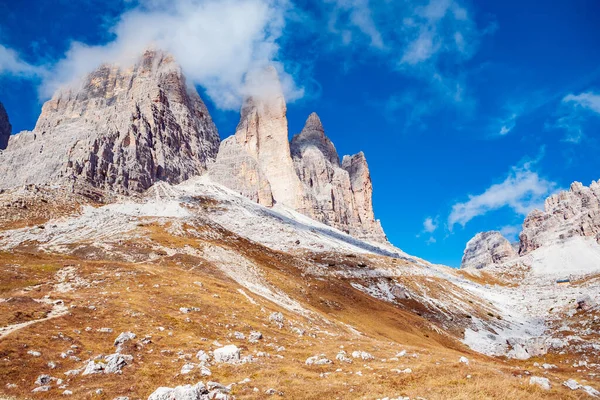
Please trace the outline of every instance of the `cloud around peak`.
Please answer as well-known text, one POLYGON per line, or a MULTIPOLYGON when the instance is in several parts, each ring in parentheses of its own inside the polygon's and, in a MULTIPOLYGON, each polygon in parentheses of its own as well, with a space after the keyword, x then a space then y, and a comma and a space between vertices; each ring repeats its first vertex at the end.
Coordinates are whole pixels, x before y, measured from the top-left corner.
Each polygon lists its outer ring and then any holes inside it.
POLYGON ((34 66, 21 62, 15 53, 0 46, 0 72, 26 73, 41 76, 40 98, 48 98, 61 86, 72 84, 105 63, 127 67, 136 62, 146 49, 151 48, 163 50, 173 55, 182 68, 190 84, 202 86, 219 109, 238 109, 249 89, 245 84, 245 77, 248 72, 273 65, 277 68, 287 100, 292 101, 303 96, 303 90, 296 85, 292 76, 285 71, 284 64, 279 59, 280 47, 279 42, 286 24, 286 16, 292 6, 287 0, 142 0, 121 15, 107 30, 112 40, 100 45, 91 45, 81 42, 72 42, 64 57, 51 65, 34 66))

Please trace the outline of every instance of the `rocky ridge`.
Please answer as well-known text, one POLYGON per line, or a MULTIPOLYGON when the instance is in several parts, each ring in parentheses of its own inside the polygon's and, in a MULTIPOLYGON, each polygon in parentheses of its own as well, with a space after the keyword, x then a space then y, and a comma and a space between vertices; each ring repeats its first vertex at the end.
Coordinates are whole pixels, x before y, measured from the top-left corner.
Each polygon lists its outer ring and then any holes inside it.
POLYGON ((12 131, 12 127, 9 120, 7 113, 2 103, 0 101, 0 150, 6 149, 12 131))
MULTIPOLYGON (((249 73, 246 79, 249 96, 245 99, 235 134, 220 143, 216 127, 196 90, 187 86, 181 69, 169 54, 148 50, 135 66, 126 69, 105 64, 89 75, 79 87, 59 90, 44 106, 34 130, 22 132, 10 138, 7 148, 0 157, 0 189, 9 189, 29 184, 62 186, 96 200, 104 201, 116 195, 130 195, 143 192, 160 180, 174 184, 209 171, 212 179, 262 205, 269 207, 280 204, 362 239, 386 243, 387 239, 373 213, 371 176, 363 153, 346 156, 341 163, 333 143, 326 137, 319 117, 315 114, 309 116, 305 128, 290 142, 288 138, 287 108, 277 72, 272 66, 249 73)), ((0 112, 0 127, 9 133, 10 127, 0 112)))
POLYGON ((86 77, 81 87, 60 90, 43 106, 41 114, 33 131, 26 131, 11 137, 7 148, 0 157, 0 188, 5 189, 30 184, 68 184, 76 191, 97 190, 120 194, 128 194, 145 191, 155 182, 160 180, 177 183, 206 171, 207 163, 215 158, 219 143, 217 130, 204 104, 195 89, 188 87, 180 68, 171 56, 162 52, 148 50, 132 68, 104 65, 86 77))

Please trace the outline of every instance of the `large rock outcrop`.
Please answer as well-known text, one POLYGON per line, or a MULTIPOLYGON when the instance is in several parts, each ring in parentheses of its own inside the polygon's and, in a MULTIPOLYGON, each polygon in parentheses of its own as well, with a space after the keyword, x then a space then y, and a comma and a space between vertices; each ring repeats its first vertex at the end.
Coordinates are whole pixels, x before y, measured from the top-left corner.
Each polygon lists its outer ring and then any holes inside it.
POLYGON ((211 167, 210 174, 214 180, 264 205, 269 205, 273 200, 297 210, 305 211, 305 196, 302 185, 295 172, 291 156, 288 135, 287 111, 283 93, 276 70, 272 66, 248 74, 245 85, 252 90, 252 95, 246 98, 242 107, 240 120, 234 136, 226 139, 221 147, 216 163, 211 167))
POLYGON ((312 113, 308 118, 302 132, 293 138, 291 144, 292 155, 297 174, 305 186, 305 192, 309 194, 306 198, 310 205, 310 213, 316 219, 348 233, 358 238, 382 242, 387 240, 379 223, 375 220, 372 205, 372 187, 369 170, 363 153, 344 157, 344 162, 340 165, 339 157, 334 145, 326 136, 320 119, 316 113, 312 113))
POLYGON ((520 237, 520 245, 519 254, 524 255, 542 246, 564 240, 574 236, 592 237, 600 244, 600 180, 587 187, 578 182, 574 182, 568 191, 563 191, 547 198, 544 205, 544 211, 534 210, 525 219, 520 237))
POLYGON ((59 90, 44 106, 34 130, 23 132, 10 138, 7 148, 0 157, 0 188, 7 188, 28 184, 69 184, 77 191, 91 188, 106 192, 124 194, 144 191, 157 181, 163 180, 172 183, 177 183, 206 171, 207 163, 216 158, 219 142, 217 130, 203 102, 195 89, 188 86, 180 68, 172 57, 159 51, 147 51, 135 66, 125 69, 105 64, 89 75, 78 89, 59 90))
POLYGON ((366 159, 362 151, 352 156, 344 156, 342 163, 342 168, 348 172, 350 176, 350 180, 356 209, 365 233, 362 237, 378 241, 387 241, 379 221, 375 219, 373 210, 372 195, 373 191, 370 173, 366 159))
POLYGON ((465 249, 461 264, 461 268, 472 268, 479 269, 493 265, 499 265, 518 257, 517 251, 513 247, 509 241, 499 232, 494 231, 484 232, 479 233, 468 242, 465 249))
POLYGON ((0 150, 6 149, 12 131, 12 127, 9 120, 7 113, 2 103, 0 101, 0 150))
POLYGON ((273 195, 269 181, 262 170, 256 158, 252 157, 237 140, 236 136, 231 136, 221 142, 216 162, 210 166, 209 171, 212 180, 216 181, 250 199, 262 205, 269 207, 273 206, 274 202, 273 195))

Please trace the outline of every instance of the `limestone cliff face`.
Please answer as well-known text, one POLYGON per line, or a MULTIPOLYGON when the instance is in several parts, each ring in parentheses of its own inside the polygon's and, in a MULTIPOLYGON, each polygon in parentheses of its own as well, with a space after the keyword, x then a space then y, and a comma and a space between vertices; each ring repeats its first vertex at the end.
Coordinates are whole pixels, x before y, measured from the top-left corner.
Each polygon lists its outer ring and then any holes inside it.
POLYGON ((310 212, 315 219, 328 224, 359 238, 382 242, 387 241, 379 222, 375 220, 372 205, 372 186, 369 172, 364 154, 360 153, 354 156, 345 156, 341 167, 337 152, 332 142, 326 136, 321 122, 317 114, 313 113, 309 117, 302 132, 293 138, 291 144, 292 155, 298 176, 305 185, 305 192, 311 194, 307 197, 310 207, 310 212))
POLYGON ((472 268, 479 269, 493 265, 498 265, 515 258, 519 256, 511 244, 500 232, 491 231, 479 233, 468 242, 461 263, 461 268, 472 268))
POLYGON ((220 183, 250 199, 262 205, 269 207, 273 206, 274 202, 270 184, 259 164, 256 158, 247 153, 243 146, 239 144, 235 136, 231 136, 221 142, 217 158, 215 163, 209 167, 209 174, 213 180, 220 183))
POLYGON ((11 137, 7 148, 0 157, 0 188, 16 187, 25 184, 66 183, 76 188, 92 188, 115 193, 126 194, 143 191, 159 180, 177 183, 206 171, 207 163, 216 158, 220 138, 204 104, 195 89, 188 87, 180 68, 171 56, 158 51, 147 51, 135 66, 126 69, 105 65, 89 75, 78 90, 61 90, 49 101, 45 103, 34 130, 11 137))
POLYGON ((554 243, 575 236, 593 237, 600 244, 600 180, 587 187, 578 182, 574 182, 568 191, 563 191, 547 198, 544 207, 544 211, 535 210, 528 215, 523 225, 523 230, 520 236, 520 246, 519 253, 523 255, 545 245, 554 243))
POLYGON ((2 103, 0 103, 0 150, 6 149, 12 131, 12 127, 11 125, 6 111, 2 103))

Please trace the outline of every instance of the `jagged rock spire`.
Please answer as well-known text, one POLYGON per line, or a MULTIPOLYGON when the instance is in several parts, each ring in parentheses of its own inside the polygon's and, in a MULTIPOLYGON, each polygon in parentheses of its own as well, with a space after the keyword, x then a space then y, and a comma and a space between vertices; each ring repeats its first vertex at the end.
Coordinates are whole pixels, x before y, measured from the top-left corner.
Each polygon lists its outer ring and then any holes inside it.
POLYGON ((9 120, 7 113, 2 103, 0 101, 0 150, 6 149, 12 131, 12 127, 9 120))
POLYGON ((312 112, 309 116, 302 131, 292 139, 291 146, 292 155, 296 156, 302 153, 308 146, 316 146, 330 162, 336 166, 340 165, 338 153, 330 139, 326 137, 324 129, 320 119, 316 112, 312 112))
POLYGON ((309 136, 314 134, 320 137, 325 137, 325 132, 321 120, 316 112, 312 112, 307 119, 304 127, 301 133, 303 135, 309 136))

